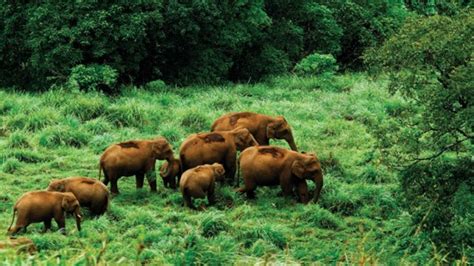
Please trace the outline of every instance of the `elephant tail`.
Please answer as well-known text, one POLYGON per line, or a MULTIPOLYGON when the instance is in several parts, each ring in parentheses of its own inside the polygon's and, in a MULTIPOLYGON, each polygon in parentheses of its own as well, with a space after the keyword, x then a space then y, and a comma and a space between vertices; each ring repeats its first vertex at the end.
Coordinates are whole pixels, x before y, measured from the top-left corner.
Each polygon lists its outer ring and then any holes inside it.
POLYGON ((102 162, 99 162, 99 166, 98 164, 99 168, 99 176, 98 174, 99 177, 99 181, 101 179, 102 167, 102 162))
POLYGON ((13 210, 12 216, 12 220, 10 225, 8 229, 8 233, 10 231, 13 224, 15 218, 15 214, 17 211, 16 207, 14 207, 13 210))

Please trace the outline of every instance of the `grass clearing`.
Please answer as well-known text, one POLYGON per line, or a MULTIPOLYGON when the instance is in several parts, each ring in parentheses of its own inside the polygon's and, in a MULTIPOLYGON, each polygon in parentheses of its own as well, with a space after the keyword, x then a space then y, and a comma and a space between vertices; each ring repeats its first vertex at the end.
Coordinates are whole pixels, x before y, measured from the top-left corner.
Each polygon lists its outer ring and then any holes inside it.
MULTIPOLYGON (((231 187, 217 187, 217 204, 202 211, 194 211, 184 208, 180 192, 164 188, 159 177, 158 193, 150 193, 146 184, 143 190, 136 190, 134 177, 122 178, 119 182, 121 194, 113 199, 109 210, 104 216, 97 218, 86 216, 82 232, 76 232, 72 218, 67 219, 67 237, 55 232, 41 234, 42 224, 31 224, 25 237, 32 238, 40 252, 29 259, 26 254, 19 255, 21 259, 55 263, 95 264, 106 261, 110 263, 181 264, 195 263, 212 264, 249 264, 275 262, 286 263, 336 262, 357 263, 363 258, 366 262, 399 261, 415 262, 421 260, 417 257, 407 257, 390 249, 392 243, 382 240, 390 236, 390 228, 400 223, 400 208, 395 197, 396 177, 380 163, 379 156, 374 149, 374 138, 368 129, 370 124, 383 122, 389 113, 404 107, 404 101, 387 93, 385 80, 370 80, 363 74, 313 78, 279 77, 264 83, 175 88, 149 84, 147 90, 131 87, 113 99, 94 92, 79 94, 58 90, 35 94, 0 91, 0 119, 3 123, 0 138, 0 185, 5 188, 0 194, 0 232, 5 232, 11 220, 11 209, 17 198, 26 191, 46 188, 50 179, 81 175, 97 178, 99 156, 107 146, 118 141, 165 136, 173 146, 176 154, 182 141, 191 133, 209 130, 214 119, 227 112, 248 110, 273 115, 284 115, 293 128, 295 140, 300 150, 316 152, 321 159, 325 173, 325 183, 319 205, 302 205, 279 195, 280 188, 258 188, 255 201, 236 194, 231 187)), ((4 261, 14 263, 18 260, 14 254, 0 253, 4 261)), ((272 141, 273 144, 288 148, 284 141, 272 141)), ((314 183, 309 183, 310 190, 314 190, 314 183)))

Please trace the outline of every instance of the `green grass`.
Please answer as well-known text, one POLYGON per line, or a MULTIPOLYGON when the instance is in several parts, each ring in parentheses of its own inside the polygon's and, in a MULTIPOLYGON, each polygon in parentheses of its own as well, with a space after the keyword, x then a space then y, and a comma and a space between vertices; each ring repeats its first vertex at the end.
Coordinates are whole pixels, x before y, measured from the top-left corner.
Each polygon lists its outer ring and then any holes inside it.
MULTIPOLYGON (((0 232, 6 232, 11 218, 11 209, 17 198, 26 191, 46 188, 50 179, 78 175, 98 177, 98 157, 107 146, 118 141, 165 136, 173 146, 176 153, 182 141, 191 133, 209 130, 213 120, 224 113, 234 111, 252 111, 275 115, 284 115, 292 126, 297 144, 302 151, 315 151, 321 159, 325 173, 325 184, 319 205, 303 205, 279 196, 279 188, 258 188, 256 200, 247 200, 228 187, 217 187, 217 205, 202 211, 194 211, 184 208, 181 195, 176 191, 164 188, 160 178, 158 193, 152 195, 147 188, 136 191, 133 177, 123 178, 118 182, 122 193, 113 199, 109 211, 103 216, 96 219, 86 216, 82 232, 77 232, 72 217, 67 220, 67 237, 55 232, 41 235, 42 224, 32 224, 25 236, 33 239, 40 252, 29 259, 25 253, 18 257, 12 252, 0 253, 3 260, 12 263, 29 260, 56 263, 96 264, 101 262, 118 263, 186 264, 191 263, 220 264, 250 264, 270 262, 291 263, 331 263, 342 262, 353 264, 361 261, 379 263, 422 262, 431 258, 429 253, 410 256, 393 248, 392 229, 407 222, 396 199, 396 176, 381 164, 381 156, 374 148, 374 139, 369 130, 371 125, 384 122, 390 112, 396 112, 405 102, 387 93, 385 80, 371 81, 363 73, 336 77, 312 78, 282 77, 259 84, 175 88, 149 84, 147 90, 131 87, 125 89, 117 98, 109 98, 99 93, 78 94, 60 90, 34 94, 0 91, 0 170, 0 232)), ((272 144, 288 147, 284 141, 273 141, 272 144)))

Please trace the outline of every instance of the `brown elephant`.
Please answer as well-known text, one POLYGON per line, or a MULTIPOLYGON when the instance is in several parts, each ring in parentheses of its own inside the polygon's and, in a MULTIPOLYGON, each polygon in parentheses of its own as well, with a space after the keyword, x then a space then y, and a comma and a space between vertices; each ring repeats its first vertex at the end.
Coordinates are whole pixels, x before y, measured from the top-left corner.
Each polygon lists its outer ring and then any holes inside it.
POLYGON ((78 230, 80 231, 81 227, 80 223, 82 218, 80 210, 80 204, 72 192, 68 192, 34 191, 23 194, 13 207, 13 215, 11 224, 7 231, 11 234, 15 234, 22 229, 26 230, 28 225, 32 223, 44 222, 44 232, 51 228, 51 222, 53 218, 64 235, 65 233, 65 212, 74 214, 76 219, 76 225, 78 230), (17 212, 17 220, 15 226, 12 228, 15 216, 17 212))
POLYGON ((181 175, 181 169, 180 160, 174 158, 173 160, 164 162, 160 169, 160 176, 162 177, 163 181, 165 187, 175 189, 177 188, 177 180, 181 175))
POLYGON ((192 198, 203 198, 207 196, 208 201, 209 205, 213 205, 215 202, 215 196, 214 194, 216 181, 221 181, 224 179, 225 171, 224 167, 218 163, 211 164, 213 165, 207 164, 198 166, 188 170, 183 173, 179 184, 180 190, 183 196, 186 206, 192 209, 196 209, 192 202, 192 198))
POLYGON ((109 202, 109 190, 101 181, 90 178, 82 177, 71 177, 69 178, 52 180, 48 186, 47 191, 68 192, 73 193, 80 203, 81 207, 89 207, 92 213, 96 215, 101 215, 107 210, 109 202))
POLYGON ((247 194, 248 198, 253 198, 255 189, 259 186, 273 186, 280 185, 284 196, 290 196, 294 188, 298 191, 300 200, 306 203, 308 199, 307 192, 306 179, 312 179, 316 184, 316 188, 313 201, 317 202, 323 185, 323 176, 320 163, 315 154, 307 154, 272 146, 259 146, 249 148, 242 152, 240 158, 240 169, 244 182, 244 186, 237 191, 247 194))
POLYGON ((206 133, 193 134, 186 139, 182 144, 180 148, 180 153, 181 171, 185 171, 194 167, 205 164, 219 163, 224 166, 226 173, 226 179, 230 181, 234 180, 236 168, 236 157, 237 151, 242 151, 248 147, 258 145, 257 142, 247 129, 243 128, 239 128, 231 131, 225 131, 206 133))
POLYGON ((226 114, 218 118, 213 124, 210 131, 228 131, 240 127, 248 129, 260 145, 269 145, 269 139, 282 139, 286 140, 292 150, 297 151, 297 147, 295 143, 291 128, 286 119, 282 116, 271 117, 267 115, 250 112, 235 112, 226 114))
POLYGON ((136 188, 143 188, 145 174, 149 183, 151 191, 156 192, 155 160, 167 160, 169 161, 173 159, 173 154, 172 147, 165 138, 160 137, 152 140, 133 140, 112 145, 105 150, 100 159, 99 179, 101 171, 105 173, 103 183, 107 186, 110 180, 111 186, 111 192, 114 194, 119 194, 117 183, 118 179, 123 176, 136 176, 136 188))

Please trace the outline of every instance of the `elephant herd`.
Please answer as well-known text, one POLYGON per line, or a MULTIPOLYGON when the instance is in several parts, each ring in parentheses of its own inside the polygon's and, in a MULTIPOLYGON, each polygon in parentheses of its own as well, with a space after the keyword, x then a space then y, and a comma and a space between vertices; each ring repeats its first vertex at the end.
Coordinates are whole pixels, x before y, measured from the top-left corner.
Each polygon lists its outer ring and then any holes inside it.
POLYGON ((110 193, 119 194, 118 181, 121 176, 136 176, 136 188, 142 188, 146 177, 152 192, 157 190, 155 167, 156 160, 166 160, 160 169, 160 175, 166 188, 176 189, 178 186, 187 207, 195 209, 192 198, 207 198, 210 205, 215 204, 215 192, 216 182, 240 184, 235 170, 240 169, 244 184, 237 192, 246 194, 248 198, 254 198, 257 186, 280 186, 284 196, 297 196, 300 202, 307 204, 310 200, 306 179, 314 180, 316 187, 313 199, 317 203, 323 184, 323 176, 319 160, 315 154, 311 153, 298 152, 290 126, 283 116, 274 117, 250 112, 226 113, 213 123, 210 132, 193 134, 187 137, 181 145, 179 151, 179 157, 175 158, 172 147, 166 139, 161 137, 150 140, 133 140, 110 145, 100 157, 99 170, 99 179, 104 175, 103 181, 84 177, 73 177, 51 181, 47 190, 27 192, 20 197, 14 206, 13 211, 12 223, 8 229, 9 234, 14 234, 32 223, 44 222, 44 231, 51 229, 51 220, 55 220, 61 230, 65 234, 65 212, 75 215, 77 228, 79 231, 82 218, 80 207, 88 207, 93 214, 101 216, 107 209, 110 197, 107 186, 110 182, 110 193), (287 141, 291 150, 269 145, 269 139, 283 139, 287 141), (15 217, 17 213, 16 225, 12 227, 15 217), (237 162, 237 152, 241 155, 237 162))

